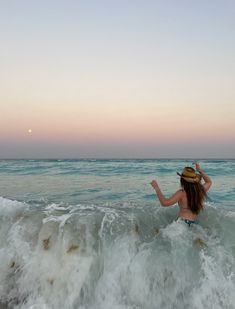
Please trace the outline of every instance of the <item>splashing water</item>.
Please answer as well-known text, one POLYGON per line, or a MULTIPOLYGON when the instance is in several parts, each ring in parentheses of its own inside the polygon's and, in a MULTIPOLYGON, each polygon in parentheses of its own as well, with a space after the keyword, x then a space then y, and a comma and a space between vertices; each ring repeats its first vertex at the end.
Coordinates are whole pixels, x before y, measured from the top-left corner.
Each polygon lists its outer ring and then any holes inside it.
MULTIPOLYGON (((157 207, 157 202, 149 198, 147 189, 143 188, 142 193, 136 193, 136 202, 131 198, 120 198, 122 186, 120 182, 115 194, 119 195, 119 200, 111 198, 95 200, 97 196, 97 188, 100 184, 90 186, 87 190, 94 189, 94 196, 88 201, 84 201, 88 193, 84 193, 78 204, 74 203, 76 198, 66 195, 63 201, 52 201, 55 197, 54 190, 50 188, 50 192, 40 200, 35 193, 37 184, 29 190, 28 202, 24 202, 26 196, 24 191, 20 201, 0 197, 0 308, 14 308, 18 309, 35 308, 51 309, 57 308, 106 309, 172 308, 176 309, 189 308, 195 309, 208 308, 235 308, 235 244, 234 240, 235 214, 231 201, 227 198, 229 207, 219 207, 213 202, 207 202, 205 209, 199 219, 199 224, 189 228, 184 222, 177 220, 178 207, 163 208, 157 207), (73 198, 73 203, 67 201, 73 198), (37 199, 31 199, 35 195, 37 199)), ((135 185, 139 190, 143 180, 135 175, 135 185)), ((102 194, 108 191, 106 182, 103 187, 102 194)), ((216 189, 211 195, 213 200, 217 193, 216 189)), ((128 171, 121 178, 129 176, 128 171)), ((125 190, 131 191, 130 185, 125 190)), ((20 193, 12 191, 12 195, 20 193)), ((113 177, 113 183, 117 183, 113 177)), ((44 180, 49 184, 48 179, 44 180)))

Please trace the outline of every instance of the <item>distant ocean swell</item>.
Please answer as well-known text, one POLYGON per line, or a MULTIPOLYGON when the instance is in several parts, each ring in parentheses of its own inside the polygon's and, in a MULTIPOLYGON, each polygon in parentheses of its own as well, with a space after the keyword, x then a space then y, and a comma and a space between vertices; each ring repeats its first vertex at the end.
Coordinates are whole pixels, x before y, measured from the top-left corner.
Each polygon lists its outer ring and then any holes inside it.
POLYGON ((208 204, 200 219, 200 224, 190 228, 184 223, 177 220, 177 206, 169 209, 127 203, 113 206, 111 202, 107 205, 83 204, 75 205, 49 204, 40 209, 29 204, 0 197, 0 308, 37 308, 52 309, 57 308, 106 309, 144 309, 165 308, 170 309, 235 308, 235 214, 233 210, 217 209, 208 204))

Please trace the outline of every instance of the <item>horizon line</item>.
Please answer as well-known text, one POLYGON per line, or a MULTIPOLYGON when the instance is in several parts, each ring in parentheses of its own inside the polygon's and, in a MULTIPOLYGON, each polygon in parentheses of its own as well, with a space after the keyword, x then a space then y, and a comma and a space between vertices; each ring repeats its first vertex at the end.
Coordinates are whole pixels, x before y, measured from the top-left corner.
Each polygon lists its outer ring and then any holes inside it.
POLYGON ((6 161, 15 160, 13 161, 20 160, 32 160, 39 161, 39 160, 43 161, 43 160, 47 161, 52 160, 50 161, 57 160, 65 160, 63 161, 70 160, 197 160, 235 160, 235 158, 227 157, 142 157, 144 158, 136 157, 129 158, 121 157, 95 157, 91 157, 71 158, 55 158, 57 157, 51 158, 36 158, 30 157, 32 158, 0 158, 0 161, 6 161))

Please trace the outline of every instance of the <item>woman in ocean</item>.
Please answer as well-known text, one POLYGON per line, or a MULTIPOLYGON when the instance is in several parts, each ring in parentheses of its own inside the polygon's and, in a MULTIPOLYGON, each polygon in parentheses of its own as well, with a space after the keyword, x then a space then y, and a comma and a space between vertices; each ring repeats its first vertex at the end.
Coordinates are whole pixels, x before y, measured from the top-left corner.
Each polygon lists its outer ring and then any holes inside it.
POLYGON ((151 184, 154 189, 161 204, 161 205, 166 207, 171 206, 176 203, 178 203, 180 209, 179 214, 179 218, 181 219, 190 226, 191 224, 196 223, 196 220, 199 213, 203 208, 203 202, 206 197, 206 193, 212 185, 212 182, 209 176, 204 173, 201 169, 199 164, 195 162, 195 166, 198 173, 196 173, 195 169, 191 167, 185 167, 181 174, 177 173, 180 177, 181 189, 179 190, 169 198, 166 198, 163 194, 156 180, 152 180, 151 184), (203 179, 205 183, 201 184, 201 179, 203 179))

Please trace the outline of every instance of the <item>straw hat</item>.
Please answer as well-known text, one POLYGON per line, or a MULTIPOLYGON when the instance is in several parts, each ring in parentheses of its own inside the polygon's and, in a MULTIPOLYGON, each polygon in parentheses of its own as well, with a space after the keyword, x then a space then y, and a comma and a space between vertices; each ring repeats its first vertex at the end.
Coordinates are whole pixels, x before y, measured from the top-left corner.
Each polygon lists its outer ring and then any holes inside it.
POLYGON ((185 167, 182 172, 181 174, 177 172, 178 175, 186 181, 192 183, 196 183, 200 182, 201 178, 201 175, 196 173, 197 172, 193 169, 195 168, 189 167, 185 167))

